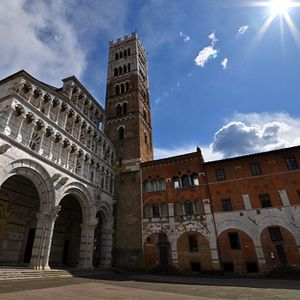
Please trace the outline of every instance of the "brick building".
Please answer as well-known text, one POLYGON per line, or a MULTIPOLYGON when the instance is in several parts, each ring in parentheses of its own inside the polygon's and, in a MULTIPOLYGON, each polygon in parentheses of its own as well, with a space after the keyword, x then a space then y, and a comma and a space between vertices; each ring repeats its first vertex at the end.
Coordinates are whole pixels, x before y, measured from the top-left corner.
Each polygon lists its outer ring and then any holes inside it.
POLYGON ((271 269, 278 265, 292 265, 300 267, 300 171, 297 166, 300 159, 300 146, 204 163, 200 151, 180 156, 143 163, 141 167, 143 186, 143 238, 145 266, 150 268, 157 265, 170 264, 187 271, 205 271, 222 270, 226 272, 263 272, 271 269))

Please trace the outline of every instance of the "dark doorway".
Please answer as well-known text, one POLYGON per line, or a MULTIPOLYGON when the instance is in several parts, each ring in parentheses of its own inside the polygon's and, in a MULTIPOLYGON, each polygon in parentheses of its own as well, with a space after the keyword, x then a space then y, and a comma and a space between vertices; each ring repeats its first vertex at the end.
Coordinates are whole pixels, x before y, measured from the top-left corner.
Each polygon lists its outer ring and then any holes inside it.
POLYGON ((160 234, 159 237, 158 247, 159 249, 159 261, 161 266, 165 266, 168 265, 168 247, 169 249, 168 240, 166 234, 160 234))
POLYGON ((54 268, 66 266, 71 267, 75 267, 79 264, 80 254, 81 229, 82 219, 82 209, 80 204, 76 197, 69 194, 62 199, 60 203, 61 209, 58 217, 55 222, 51 247, 49 263, 50 267, 54 267, 54 268))
POLYGON ((32 255, 32 251, 34 242, 35 232, 36 231, 35 228, 30 228, 28 232, 27 242, 26 244, 24 256, 23 262, 26 263, 30 263, 31 257, 32 255))
POLYGON ((65 240, 64 242, 63 257, 63 263, 64 265, 68 265, 68 258, 69 248, 70 242, 69 240, 65 240))
POLYGON ((283 245, 276 245, 277 254, 279 258, 279 260, 281 264, 286 265, 287 263, 287 259, 285 251, 283 245))
POLYGON ((39 201, 38 192, 33 183, 25 177, 20 175, 14 175, 6 180, 2 185, 0 189, 0 207, 3 209, 2 214, 7 217, 0 219, 0 241, 0 263, 4 265, 7 263, 10 264, 26 264, 30 263, 35 235, 35 230, 37 222, 36 214, 39 210, 39 201), (16 228, 18 233, 16 236, 16 228))

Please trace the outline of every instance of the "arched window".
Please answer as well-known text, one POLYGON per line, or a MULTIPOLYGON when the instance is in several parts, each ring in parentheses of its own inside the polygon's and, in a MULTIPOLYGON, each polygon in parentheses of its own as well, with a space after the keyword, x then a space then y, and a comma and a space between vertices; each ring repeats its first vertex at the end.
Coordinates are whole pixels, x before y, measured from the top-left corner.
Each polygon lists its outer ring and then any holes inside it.
POLYGON ((159 179, 158 184, 159 182, 159 190, 166 190, 166 183, 165 179, 159 179))
POLYGON ((115 91, 116 95, 119 95, 120 93, 120 86, 118 85, 115 86, 115 91))
POLYGON ((127 56, 127 51, 125 49, 123 52, 124 57, 126 58, 127 56))
POLYGON ((153 218, 159 218, 160 216, 160 208, 158 204, 153 204, 152 207, 152 214, 153 218))
POLYGON ((147 180, 146 179, 143 183, 143 188, 144 192, 151 192, 151 182, 147 180))
POLYGON ((127 71, 130 72, 131 70, 131 64, 129 62, 127 66, 127 71))
POLYGON ((124 74, 127 73, 127 68, 125 64, 123 67, 123 72, 124 74))
POLYGON ((127 53, 129 57, 130 55, 130 48, 128 48, 127 53))
POLYGON ((119 140, 120 140, 124 139, 125 131, 124 127, 120 127, 118 130, 119 140))
POLYGON ((115 60, 118 60, 119 58, 119 57, 118 53, 115 53, 115 60))
POLYGON ((197 173, 193 173, 191 176, 191 181, 193 186, 199 186, 199 177, 197 173))
POLYGON ((118 76, 118 69, 116 67, 114 70, 114 76, 118 76))
POLYGON ((122 114, 122 108, 121 104, 118 104, 116 108, 117 116, 121 116, 122 114))
POLYGON ((122 58, 123 57, 123 53, 121 51, 119 54, 119 58, 122 58))
POLYGON ((172 178, 173 186, 175 188, 180 188, 181 184, 180 186, 180 181, 179 177, 176 176, 172 178))
POLYGON ((193 203, 191 201, 187 201, 184 203, 184 207, 185 215, 190 215, 194 214, 194 212, 193 203))
POLYGON ((122 67, 119 67, 119 75, 122 75, 122 67))
POLYGON ((130 91, 129 90, 129 82, 126 82, 126 92, 130 91))
POLYGON ((151 190, 153 191, 157 191, 158 190, 157 181, 156 180, 152 180, 151 183, 151 190))
POLYGON ((123 83, 121 85, 121 94, 125 92, 125 87, 123 83))
POLYGON ((127 112, 127 103, 123 103, 123 114, 126 114, 127 112))
POLYGON ((182 187, 186 187, 190 185, 190 180, 188 176, 186 175, 184 175, 181 177, 182 187))

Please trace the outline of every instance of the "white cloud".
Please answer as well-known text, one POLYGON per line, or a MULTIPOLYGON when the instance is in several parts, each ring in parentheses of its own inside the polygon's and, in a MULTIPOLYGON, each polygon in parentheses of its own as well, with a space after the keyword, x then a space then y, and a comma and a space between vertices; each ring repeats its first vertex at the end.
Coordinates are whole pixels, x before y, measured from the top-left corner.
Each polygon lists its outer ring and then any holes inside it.
POLYGON ((197 56, 194 60, 195 64, 203 68, 210 58, 214 58, 217 55, 218 51, 219 50, 215 49, 215 45, 218 40, 216 37, 215 32, 212 32, 208 37, 211 41, 211 45, 204 48, 199 52, 197 56))
MULTIPOLYGON (((188 153, 195 152, 198 145, 190 144, 192 145, 187 145, 179 147, 167 148, 156 148, 154 149, 154 153, 155 159, 159 159, 164 158, 171 157, 188 153)), ((221 153, 213 152, 211 147, 209 146, 200 146, 201 151, 204 159, 206 161, 217 160, 222 158, 222 154, 221 153)))
POLYGON ((250 27, 250 25, 244 25, 240 27, 237 32, 236 36, 238 37, 246 33, 250 27))
POLYGON ((30 5, 24 0, 13 0, 2 2, 0 8, 0 38, 2 42, 0 44, 0 76, 4 77, 21 69, 25 69, 40 79, 56 85, 62 77, 73 75, 80 76, 84 70, 86 65, 86 60, 85 53, 79 42, 73 27, 67 20, 64 14, 65 10, 62 1, 53 1, 47 2, 35 1, 31 1, 30 5))
POLYGON ((218 40, 216 37, 216 36, 215 32, 213 32, 207 37, 212 41, 212 45, 216 45, 215 44, 218 40))
POLYGON ((218 51, 216 48, 215 50, 213 46, 210 46, 203 48, 198 54, 194 61, 197 66, 204 67, 208 60, 218 53, 218 51))
POLYGON ((228 157, 265 151, 296 145, 300 143, 300 118, 294 118, 285 113, 274 113, 276 114, 262 113, 240 114, 236 113, 232 119, 215 134, 213 142, 211 146, 214 151, 222 153, 224 157, 228 157))
POLYGON ((179 35, 179 37, 183 38, 184 43, 185 42, 190 41, 190 36, 189 36, 182 32, 180 32, 179 35))
POLYGON ((223 68, 223 70, 227 69, 228 63, 228 58, 224 58, 222 62, 221 63, 221 64, 223 68))

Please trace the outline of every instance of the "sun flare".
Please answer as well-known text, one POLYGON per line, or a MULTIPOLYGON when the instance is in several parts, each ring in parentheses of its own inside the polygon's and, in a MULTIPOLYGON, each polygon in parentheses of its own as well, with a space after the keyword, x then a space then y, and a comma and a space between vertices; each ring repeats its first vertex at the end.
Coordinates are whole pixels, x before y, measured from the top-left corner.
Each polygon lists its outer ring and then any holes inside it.
POLYGON ((277 15, 284 15, 289 12, 288 11, 289 9, 292 5, 291 1, 287 0, 273 0, 270 2, 270 6, 272 13, 272 14, 277 15))

